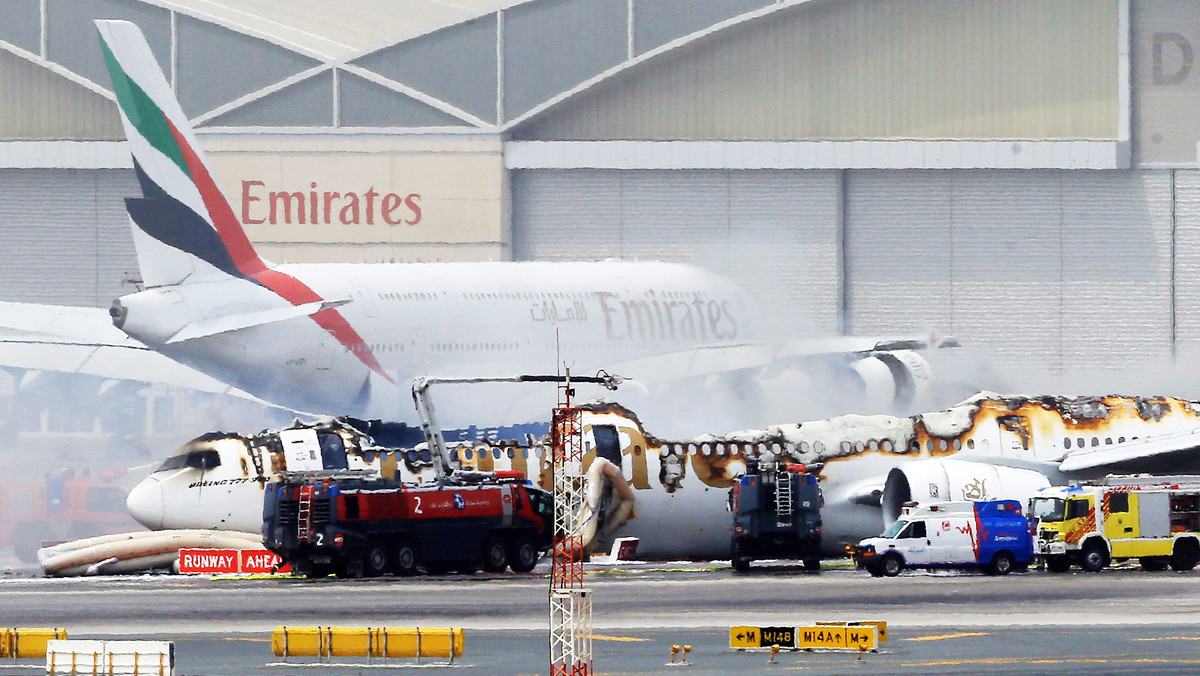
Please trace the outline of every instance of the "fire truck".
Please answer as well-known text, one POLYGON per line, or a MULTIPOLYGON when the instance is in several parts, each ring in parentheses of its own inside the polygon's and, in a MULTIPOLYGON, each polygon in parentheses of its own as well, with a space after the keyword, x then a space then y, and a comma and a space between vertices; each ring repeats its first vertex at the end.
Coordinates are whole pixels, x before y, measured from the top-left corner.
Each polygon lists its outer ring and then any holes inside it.
POLYGON ((409 576, 421 571, 439 575, 452 570, 469 573, 479 570, 529 572, 552 543, 553 503, 551 494, 530 484, 520 472, 456 471, 433 483, 407 484, 362 472, 288 472, 265 487, 263 533, 265 546, 291 565, 294 572, 314 578, 333 574, 343 577, 394 575, 409 576))
POLYGON ((1157 572, 1170 566, 1175 571, 1191 571, 1200 561, 1200 476, 1110 476, 1093 484, 1041 489, 1030 501, 1030 513, 1036 528, 1038 553, 1052 572, 1066 572, 1073 564, 1092 572, 1102 570, 1113 560, 1138 559, 1143 569, 1157 572))
POLYGON ((71 470, 65 470, 60 475, 48 477, 44 483, 0 483, 0 546, 10 545, 18 559, 27 563, 35 563, 37 551, 43 542, 54 542, 96 535, 143 529, 126 511, 126 491, 119 486, 103 480, 94 482, 88 475, 78 476, 71 470))
POLYGON ((821 497, 816 475, 807 473, 805 465, 764 463, 751 465, 730 491, 729 506, 733 514, 733 533, 731 543, 732 568, 740 572, 747 571, 753 559, 774 558, 800 559, 807 570, 819 570, 822 525, 820 513, 821 497))

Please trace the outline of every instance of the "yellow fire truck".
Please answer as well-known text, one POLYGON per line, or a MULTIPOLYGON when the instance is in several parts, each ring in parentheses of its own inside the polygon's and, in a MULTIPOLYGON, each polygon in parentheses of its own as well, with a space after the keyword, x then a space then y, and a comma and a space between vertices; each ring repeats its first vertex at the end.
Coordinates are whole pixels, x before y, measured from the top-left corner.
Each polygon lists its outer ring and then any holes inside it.
POLYGON ((1035 525, 1037 551, 1052 572, 1066 572, 1073 563, 1089 571, 1099 571, 1113 560, 1138 559, 1144 570, 1163 571, 1168 565, 1175 571, 1189 571, 1200 562, 1200 476, 1110 476, 1093 484, 1041 489, 1031 500, 1029 514, 1035 525))

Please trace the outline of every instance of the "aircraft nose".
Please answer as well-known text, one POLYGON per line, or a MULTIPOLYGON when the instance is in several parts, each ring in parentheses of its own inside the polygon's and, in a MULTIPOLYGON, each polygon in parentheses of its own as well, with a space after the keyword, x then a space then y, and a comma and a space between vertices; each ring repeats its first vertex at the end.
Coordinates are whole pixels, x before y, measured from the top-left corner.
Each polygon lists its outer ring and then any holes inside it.
POLYGON ((126 504, 127 510, 134 519, 151 530, 158 530, 162 528, 164 519, 164 503, 162 485, 158 478, 148 477, 134 487, 128 494, 126 504))

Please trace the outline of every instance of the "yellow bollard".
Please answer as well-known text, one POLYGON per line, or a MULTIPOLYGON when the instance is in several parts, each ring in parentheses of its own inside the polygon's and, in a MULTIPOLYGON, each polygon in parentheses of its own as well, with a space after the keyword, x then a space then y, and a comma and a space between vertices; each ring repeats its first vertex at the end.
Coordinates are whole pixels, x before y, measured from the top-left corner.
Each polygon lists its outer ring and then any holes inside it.
POLYGON ((774 664, 776 656, 780 652, 780 647, 777 643, 770 646, 770 653, 769 662, 774 664))
POLYGON ((682 648, 677 644, 671 646, 670 652, 671 654, 670 660, 672 664, 675 663, 676 658, 682 648))
POLYGON ((685 663, 687 662, 687 654, 692 650, 692 646, 689 644, 683 646, 682 653, 682 662, 685 663))
POLYGON ((863 657, 863 654, 867 651, 868 647, 866 643, 859 643, 857 647, 859 652, 858 653, 858 660, 861 661, 863 657))

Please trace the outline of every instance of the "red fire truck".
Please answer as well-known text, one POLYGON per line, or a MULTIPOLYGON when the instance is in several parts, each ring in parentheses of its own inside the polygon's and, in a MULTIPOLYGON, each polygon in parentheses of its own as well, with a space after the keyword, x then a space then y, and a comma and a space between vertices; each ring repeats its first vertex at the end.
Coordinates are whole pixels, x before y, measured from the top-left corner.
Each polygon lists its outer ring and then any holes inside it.
POLYGON ((36 563, 36 552, 43 542, 55 542, 103 534, 144 529, 128 515, 125 504, 126 491, 115 484, 93 481, 88 475, 76 476, 70 469, 41 483, 0 483, 0 546, 11 545, 16 556, 23 562, 36 563))
POLYGON ((293 571, 310 577, 347 576, 414 575, 420 568, 431 574, 484 570, 499 572, 508 567, 517 572, 528 572, 552 543, 553 503, 551 494, 530 484, 520 472, 456 472, 433 484, 405 484, 375 476, 330 472, 287 473, 267 486, 264 502, 263 544, 291 565, 293 571))

